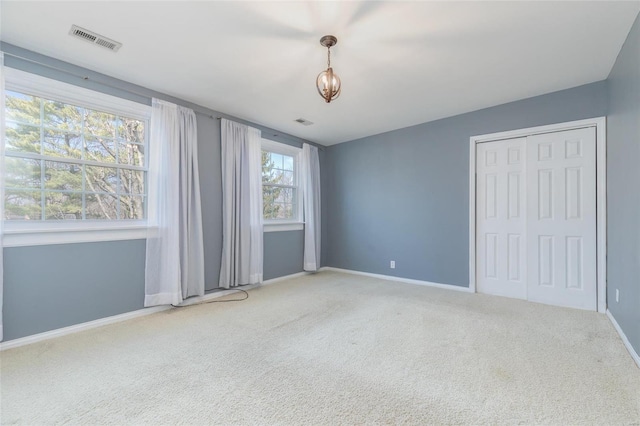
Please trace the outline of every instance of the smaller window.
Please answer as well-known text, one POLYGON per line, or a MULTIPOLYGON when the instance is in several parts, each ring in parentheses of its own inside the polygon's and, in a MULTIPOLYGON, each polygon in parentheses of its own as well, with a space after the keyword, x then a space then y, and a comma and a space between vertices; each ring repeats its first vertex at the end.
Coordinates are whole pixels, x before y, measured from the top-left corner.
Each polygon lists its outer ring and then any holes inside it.
POLYGON ((300 161, 301 149, 267 140, 263 140, 262 147, 262 180, 263 202, 263 216, 266 223, 283 223, 302 222, 301 203, 301 197, 299 185, 300 161))

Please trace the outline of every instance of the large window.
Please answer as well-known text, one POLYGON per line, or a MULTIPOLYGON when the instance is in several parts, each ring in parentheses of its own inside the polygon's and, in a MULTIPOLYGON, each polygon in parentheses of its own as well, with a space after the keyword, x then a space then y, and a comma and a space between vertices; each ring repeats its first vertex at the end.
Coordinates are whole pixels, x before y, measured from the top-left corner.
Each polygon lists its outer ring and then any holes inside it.
POLYGON ((262 173, 263 207, 264 220, 266 224, 288 223, 297 223, 302 222, 301 207, 301 196, 299 186, 300 164, 300 149, 275 142, 264 140, 262 146, 262 173))
POLYGON ((6 154, 5 219, 10 220, 83 220, 143 219, 145 215, 145 123, 140 120, 82 107, 20 92, 6 91, 6 154))
POLYGON ((146 217, 146 194, 149 106, 139 104, 13 70, 8 75, 5 94, 5 174, 4 218, 9 234, 13 230, 85 229, 131 223, 144 224, 146 217))

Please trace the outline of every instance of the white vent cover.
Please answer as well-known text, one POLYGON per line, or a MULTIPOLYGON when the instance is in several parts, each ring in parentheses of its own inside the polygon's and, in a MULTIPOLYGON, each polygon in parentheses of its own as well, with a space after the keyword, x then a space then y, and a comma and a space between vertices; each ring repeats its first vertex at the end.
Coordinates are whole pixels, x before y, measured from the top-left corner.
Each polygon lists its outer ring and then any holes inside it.
POLYGON ((72 25, 71 29, 69 34, 80 39, 105 48, 115 52, 118 51, 123 44, 88 30, 80 27, 76 25, 72 25))
POLYGON ((299 118, 295 120, 294 121, 301 124, 305 126, 309 126, 314 124, 314 123, 307 120, 303 118, 299 118))

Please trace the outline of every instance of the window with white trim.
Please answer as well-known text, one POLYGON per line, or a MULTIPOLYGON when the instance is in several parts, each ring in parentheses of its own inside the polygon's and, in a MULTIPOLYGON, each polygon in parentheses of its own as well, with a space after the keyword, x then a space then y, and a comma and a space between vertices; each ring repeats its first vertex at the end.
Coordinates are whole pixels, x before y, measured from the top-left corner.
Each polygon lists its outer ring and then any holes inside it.
POLYGON ((147 162, 150 107, 133 102, 15 70, 7 70, 5 97, 5 175, 4 220, 9 235, 13 231, 89 230, 112 229, 117 226, 146 226, 147 162))
POLYGON ((262 147, 262 174, 263 214, 265 225, 302 223, 302 202, 300 184, 300 163, 301 149, 272 141, 263 140, 262 147))

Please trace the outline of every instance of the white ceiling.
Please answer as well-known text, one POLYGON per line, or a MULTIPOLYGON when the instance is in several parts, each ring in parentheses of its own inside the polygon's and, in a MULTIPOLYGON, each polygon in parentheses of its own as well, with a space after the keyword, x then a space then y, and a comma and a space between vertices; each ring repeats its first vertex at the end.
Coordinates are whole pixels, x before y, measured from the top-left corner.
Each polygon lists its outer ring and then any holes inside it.
POLYGON ((640 2, 406 2, 340 1, 257 2, 169 1, 111 2, 1 1, 1 39, 7 42, 319 143, 328 145, 605 79, 609 72, 640 8, 640 2), (339 43, 332 50, 332 65, 344 84, 340 98, 327 105, 317 93, 314 79, 326 66, 326 50, 318 44, 321 36, 334 33, 339 43), (72 23, 124 43, 119 52, 114 53, 68 36, 72 23), (308 128, 293 121, 301 117, 316 123, 308 128))

